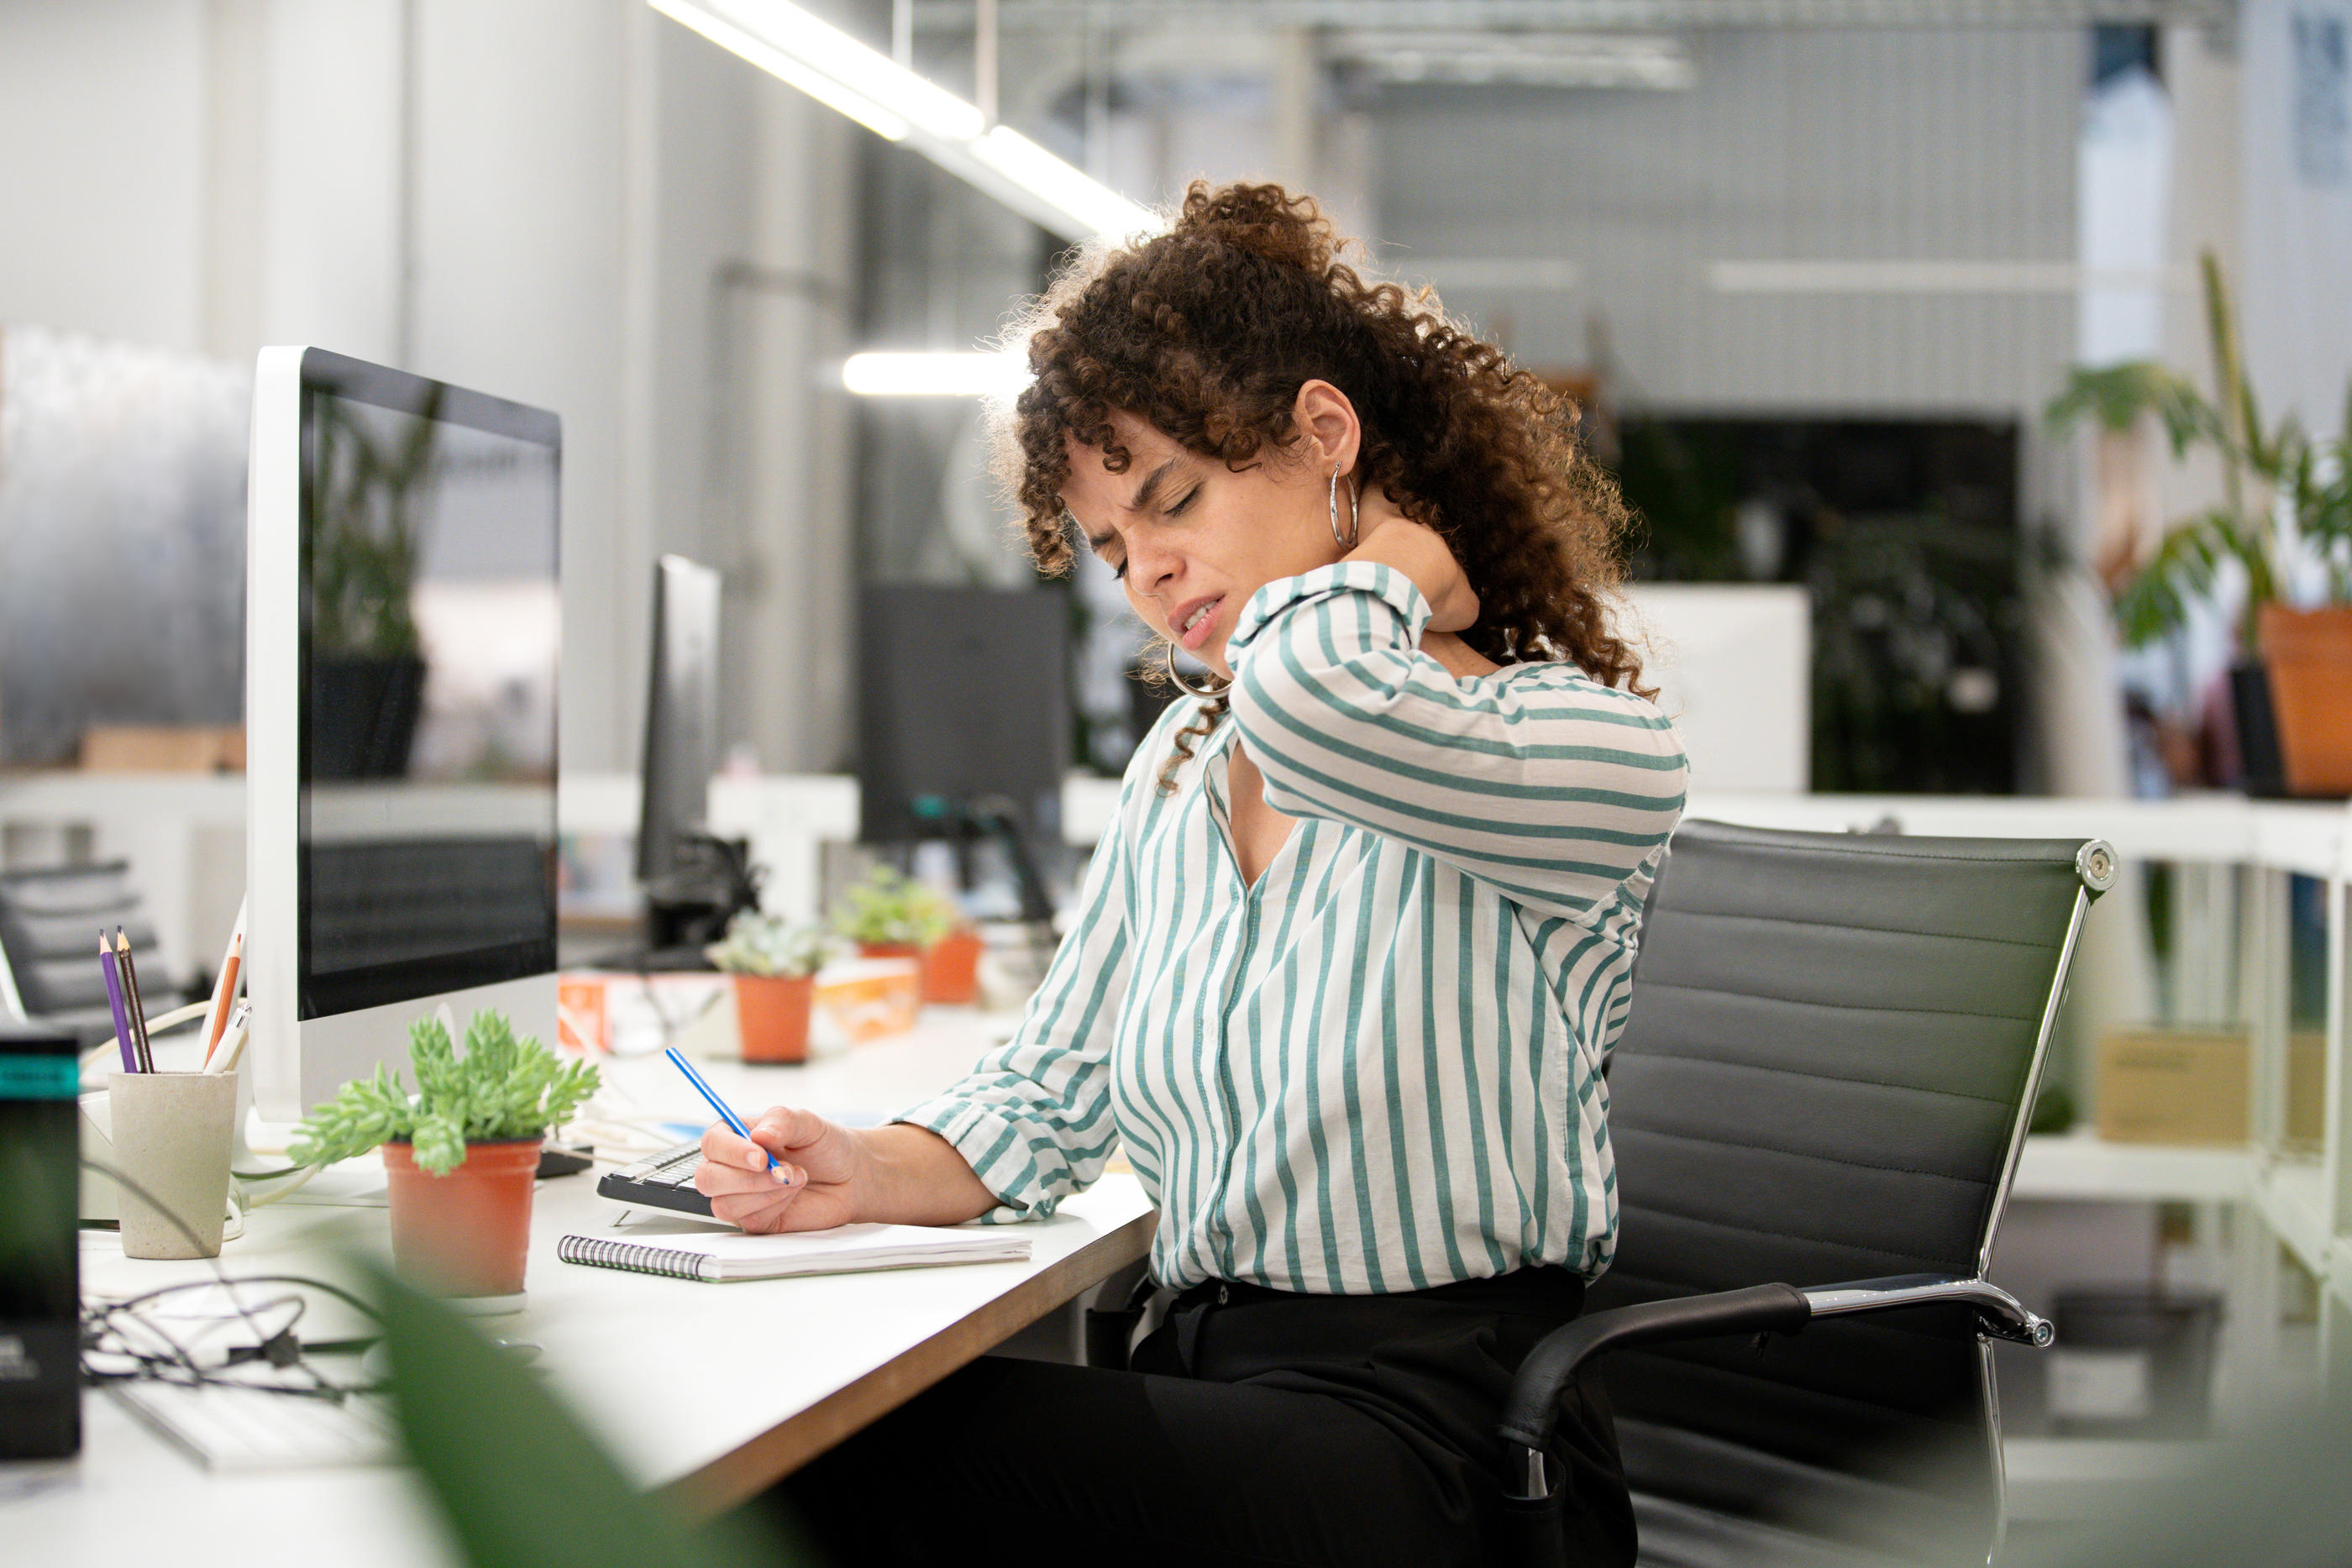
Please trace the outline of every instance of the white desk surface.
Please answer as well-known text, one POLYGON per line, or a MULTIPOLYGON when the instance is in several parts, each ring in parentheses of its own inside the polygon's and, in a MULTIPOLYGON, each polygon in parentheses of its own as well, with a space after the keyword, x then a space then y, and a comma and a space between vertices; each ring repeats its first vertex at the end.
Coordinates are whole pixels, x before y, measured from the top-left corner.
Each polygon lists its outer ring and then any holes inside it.
MULTIPOLYGON (((593 1173, 539 1185, 524 1311, 484 1322, 495 1335, 538 1343, 551 1386, 598 1432, 626 1470, 698 1510, 734 1503, 1144 1253, 1152 1214, 1132 1176, 1112 1174, 1047 1221, 1021 1228, 1034 1242, 1029 1261, 715 1285, 563 1263, 553 1250, 562 1234, 609 1232, 624 1207, 594 1194, 593 1173)), ((213 1477, 99 1392, 85 1396, 86 1449, 78 1460, 0 1466, 0 1534, 11 1561, 57 1564, 153 1561, 182 1565, 334 1562, 339 1568, 450 1561, 428 1508, 405 1473, 388 1468, 213 1477)), ((930 1009, 919 1031, 796 1068, 705 1062, 706 1076, 745 1116, 778 1101, 843 1113, 886 1113, 943 1085, 972 1061, 994 1021, 956 1009, 930 1009)), ((282 1270, 319 1273, 335 1248, 384 1249, 385 1211, 278 1205, 255 1211, 247 1236, 226 1245, 220 1261, 231 1276, 282 1270)), ((206 1264, 124 1260, 110 1232, 84 1233, 84 1291, 114 1295, 211 1274, 206 1264)), ((605 1063, 609 1079, 647 1113, 707 1122, 690 1088, 660 1057, 605 1063)))

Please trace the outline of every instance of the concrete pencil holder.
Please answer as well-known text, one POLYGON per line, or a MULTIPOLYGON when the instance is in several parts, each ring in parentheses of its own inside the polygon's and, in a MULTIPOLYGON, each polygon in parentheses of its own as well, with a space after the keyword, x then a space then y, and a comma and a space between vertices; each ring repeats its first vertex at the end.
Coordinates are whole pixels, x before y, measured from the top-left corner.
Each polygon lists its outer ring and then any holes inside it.
POLYGON ((143 1259, 184 1259, 219 1255, 229 1198, 230 1148, 237 1096, 236 1073, 114 1072, 110 1074, 111 1135, 116 1166, 127 1179, 118 1192, 121 1234, 124 1256, 143 1259))

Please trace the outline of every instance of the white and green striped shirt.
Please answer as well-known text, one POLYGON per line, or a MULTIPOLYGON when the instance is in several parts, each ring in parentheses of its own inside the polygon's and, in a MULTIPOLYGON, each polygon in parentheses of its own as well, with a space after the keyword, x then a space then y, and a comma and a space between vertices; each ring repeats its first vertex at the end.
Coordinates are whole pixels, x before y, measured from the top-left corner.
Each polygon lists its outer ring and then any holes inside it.
POLYGON ((1118 1142, 1160 1209, 1151 1271, 1170 1286, 1222 1278, 1319 1294, 1397 1291, 1552 1262, 1597 1275, 1612 1253, 1617 1212, 1601 1060, 1623 1026, 1642 900, 1684 800, 1685 761, 1671 724, 1649 704, 1559 663, 1527 664, 1458 681, 1418 647, 1430 608, 1404 575, 1380 565, 1345 563, 1266 584, 1244 609, 1229 644, 1232 714, 1181 768, 1171 797, 1155 788, 1175 733, 1197 710, 1180 702, 1130 760, 1117 820, 1089 865, 1076 922, 1013 1037, 952 1089, 898 1118, 940 1133, 1003 1202, 990 1219, 1041 1215, 1097 1176, 1118 1142), (1300 821, 1255 886, 1244 885, 1227 829, 1229 753, 1238 738, 1264 774, 1266 802, 1300 821))

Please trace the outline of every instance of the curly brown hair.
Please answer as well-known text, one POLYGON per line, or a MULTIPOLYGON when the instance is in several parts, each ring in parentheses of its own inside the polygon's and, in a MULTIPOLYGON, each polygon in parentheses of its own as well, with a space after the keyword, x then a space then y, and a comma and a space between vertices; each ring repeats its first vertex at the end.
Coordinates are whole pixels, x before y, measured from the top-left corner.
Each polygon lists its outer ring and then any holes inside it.
MULTIPOLYGON (((1351 248, 1310 197, 1268 184, 1193 183, 1167 231, 1130 243, 1097 242, 1070 261, 1005 339, 1025 351, 1033 379, 1011 404, 992 411, 999 476, 1022 510, 1031 554, 1048 575, 1067 571, 1075 552, 1061 492, 1070 475, 1066 436, 1102 452, 1109 472, 1124 473, 1131 460, 1110 423, 1114 410, 1135 415, 1190 450, 1239 469, 1296 440, 1296 395, 1308 379, 1327 380, 1353 402, 1362 429, 1357 477, 1446 539, 1480 601, 1480 617, 1462 639, 1496 664, 1568 659, 1598 681, 1644 695, 1637 653, 1612 631, 1607 603, 1622 579, 1619 543, 1630 522, 1614 482, 1588 457, 1576 435, 1574 405, 1445 314, 1433 292, 1368 281, 1340 257, 1351 248)), ((1181 736, 1162 788, 1223 706, 1214 703, 1181 736)))

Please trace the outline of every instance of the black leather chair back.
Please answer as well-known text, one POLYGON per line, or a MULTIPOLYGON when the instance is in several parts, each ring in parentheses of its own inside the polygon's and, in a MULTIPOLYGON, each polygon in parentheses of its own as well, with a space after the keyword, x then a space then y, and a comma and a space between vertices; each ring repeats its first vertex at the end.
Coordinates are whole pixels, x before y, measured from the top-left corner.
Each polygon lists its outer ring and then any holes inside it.
POLYGON ((26 1013, 32 1018, 67 1024, 93 1040, 111 1035, 110 1010, 97 948, 99 933, 122 926, 131 945, 151 1015, 177 1004, 178 998, 157 958, 155 931, 145 915, 125 862, 0 873, 0 956, 6 963, 26 1013))
MULTIPOLYGON (((1644 926, 1630 1021, 1608 1069, 1622 1230, 1615 1262, 1588 1297, 1588 1311, 1775 1281, 1801 1287, 1916 1272, 1978 1276, 1989 1249, 2085 891, 2077 843, 1778 832, 1691 821, 1678 831, 1644 926)), ((2000 1476, 1988 1354, 1963 1309, 1927 1308, 1824 1322, 1764 1345, 1719 1339, 1616 1353, 1603 1363, 1649 1564, 1848 1563, 1853 1550, 1918 1560, 1981 1562, 1999 1536, 2000 1476)))

